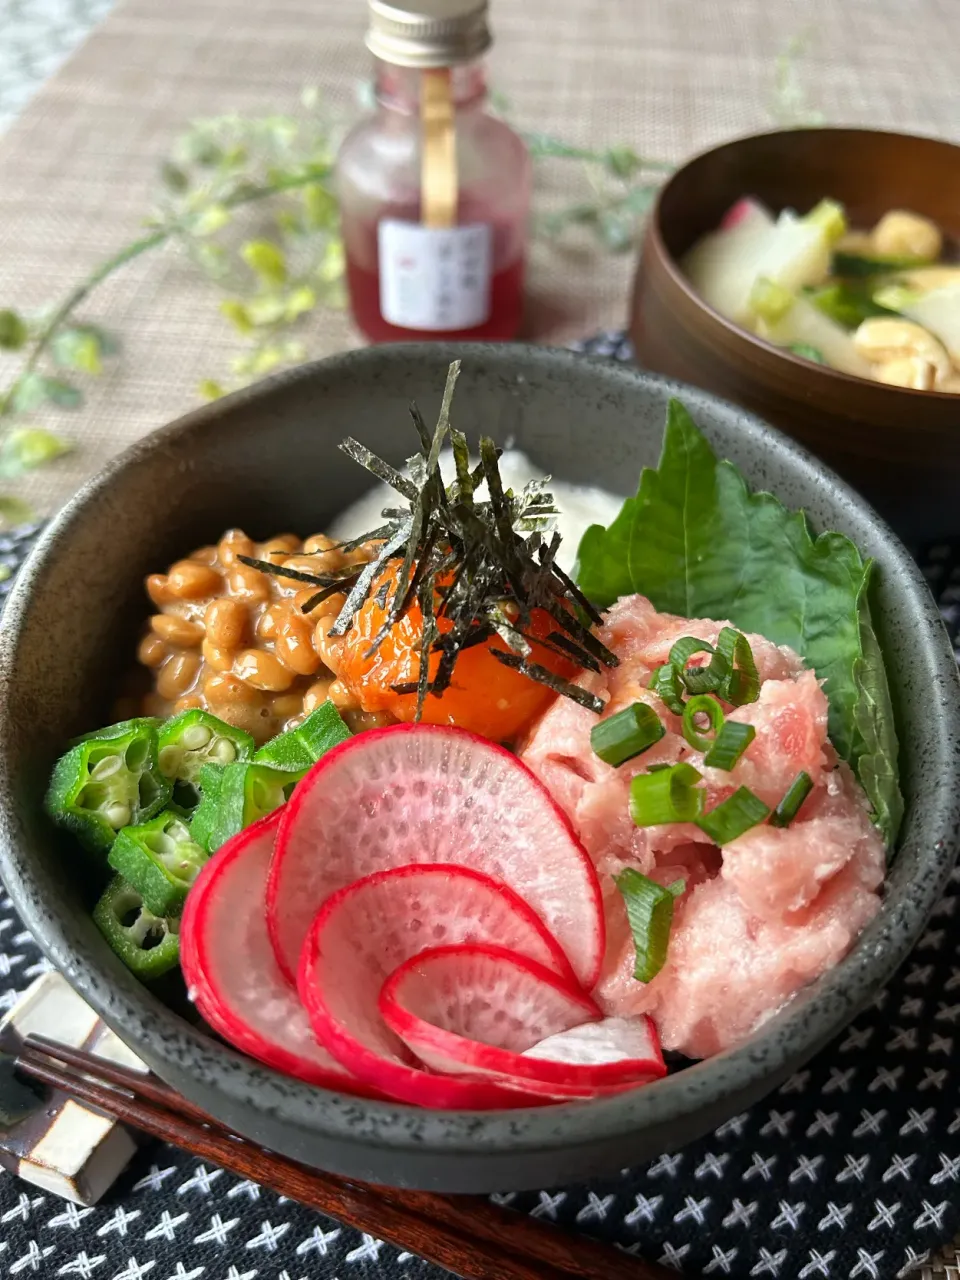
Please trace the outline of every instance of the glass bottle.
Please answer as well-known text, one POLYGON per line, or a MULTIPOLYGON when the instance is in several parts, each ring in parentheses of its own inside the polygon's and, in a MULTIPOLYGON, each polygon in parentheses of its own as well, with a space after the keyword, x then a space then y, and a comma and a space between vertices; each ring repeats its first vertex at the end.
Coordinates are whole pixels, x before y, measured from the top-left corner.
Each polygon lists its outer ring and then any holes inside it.
POLYGON ((485 110, 486 86, 482 55, 492 42, 486 20, 486 0, 371 0, 367 44, 374 56, 377 111, 347 134, 337 158, 336 179, 342 219, 350 303, 356 325, 374 342, 448 338, 503 340, 515 337, 521 320, 531 181, 530 157, 522 140, 508 125, 485 110))

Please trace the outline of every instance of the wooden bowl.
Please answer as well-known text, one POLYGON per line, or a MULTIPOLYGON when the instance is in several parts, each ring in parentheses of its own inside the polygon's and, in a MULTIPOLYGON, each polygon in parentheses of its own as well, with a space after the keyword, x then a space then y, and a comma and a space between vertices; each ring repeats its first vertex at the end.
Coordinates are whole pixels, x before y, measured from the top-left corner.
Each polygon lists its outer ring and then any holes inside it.
POLYGON ((870 227, 890 208, 907 208, 933 219, 955 245, 960 242, 960 147, 932 139, 862 129, 832 128, 777 132, 744 138, 702 154, 680 169, 661 191, 647 228, 632 300, 630 330, 639 364, 713 391, 752 410, 800 441, 856 487, 909 542, 960 534, 960 395, 900 389, 858 378, 800 359, 739 328, 703 302, 681 271, 678 261, 700 236, 716 228, 727 209, 741 196, 754 196, 776 211, 790 206, 804 212, 826 196, 844 203, 852 227, 870 227))

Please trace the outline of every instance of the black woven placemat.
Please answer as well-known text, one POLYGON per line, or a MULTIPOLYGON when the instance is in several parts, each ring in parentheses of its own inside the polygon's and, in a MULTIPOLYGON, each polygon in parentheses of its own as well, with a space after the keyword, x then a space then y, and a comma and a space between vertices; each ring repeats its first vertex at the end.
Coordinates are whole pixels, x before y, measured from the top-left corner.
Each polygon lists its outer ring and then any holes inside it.
MULTIPOLYGON (((605 1240, 691 1276, 891 1280, 893 1276, 917 1274, 922 1259, 960 1229, 960 875, 956 873, 912 957, 875 1003, 837 1040, 768 1099, 682 1151, 592 1185, 496 1197, 514 1208, 605 1240)), ((6 1176, 0 1179, 0 1272, 88 1280, 183 1280, 441 1280, 442 1271, 164 1145, 145 1149, 97 1209, 79 1209, 6 1176)), ((7 1009, 46 964, 6 897, 0 903, 0 1008, 7 1009)), ((956 544, 924 548, 919 557, 956 645, 960 608, 960 538, 956 544)), ((0 538, 0 563, 14 572, 38 533, 34 528, 0 538)), ((627 355, 622 336, 613 333, 588 344, 593 354, 627 355)))

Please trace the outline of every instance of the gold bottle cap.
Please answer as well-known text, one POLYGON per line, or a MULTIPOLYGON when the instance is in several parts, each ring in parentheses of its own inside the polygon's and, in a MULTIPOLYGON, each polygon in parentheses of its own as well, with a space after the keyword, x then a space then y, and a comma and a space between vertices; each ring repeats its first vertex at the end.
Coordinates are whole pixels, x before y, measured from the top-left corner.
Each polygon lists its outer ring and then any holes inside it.
POLYGON ((484 53, 492 43, 487 21, 487 0, 403 0, 399 3, 388 3, 384 0, 369 0, 370 23, 366 39, 367 46, 376 58, 396 66, 423 69, 446 67, 471 61, 484 53))

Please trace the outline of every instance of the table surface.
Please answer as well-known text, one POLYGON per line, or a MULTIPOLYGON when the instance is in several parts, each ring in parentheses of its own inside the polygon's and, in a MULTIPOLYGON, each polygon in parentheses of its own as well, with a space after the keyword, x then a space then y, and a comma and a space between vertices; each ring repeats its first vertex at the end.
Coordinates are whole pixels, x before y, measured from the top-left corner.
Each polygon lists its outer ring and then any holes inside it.
MULTIPOLYGON (((602 1185, 516 1196, 514 1206, 603 1237, 693 1275, 889 1278, 960 1227, 960 1119, 952 1061, 960 969, 955 882, 917 953, 876 1007, 775 1096, 690 1149, 602 1185)), ((128 0, 0 0, 0 129, 0 255, 0 305, 42 308, 137 231, 150 206, 158 160, 191 118, 226 112, 296 111, 300 90, 311 84, 345 106, 367 74, 359 0, 128 0), (108 15, 52 78, 46 77, 102 15, 108 15)), ((501 2, 492 12, 498 40, 491 77, 522 127, 545 129, 584 146, 627 142, 646 154, 673 162, 725 138, 770 126, 776 57, 795 36, 810 35, 801 73, 810 100, 829 123, 858 123, 955 137, 960 126, 960 79, 955 75, 960 13, 953 0, 848 0, 737 0, 536 0, 501 2)), ((437 1276, 429 1267, 166 1148, 144 1154, 102 1207, 86 1212, 0 1180, 0 1271, 112 1280, 304 1280, 309 1277, 437 1276)), ((171 250, 139 261, 95 294, 84 314, 122 333, 123 357, 94 385, 80 414, 36 419, 66 430, 78 444, 73 455, 29 477, 23 491, 42 511, 52 510, 118 449, 194 404, 198 380, 221 372, 234 348, 212 293, 171 250)), ((528 336, 557 343, 623 320, 631 265, 576 240, 562 250, 538 244, 533 251, 528 336)), ((0 1005, 9 1005, 42 962, 6 905, 0 903, 0 1005)), ((328 312, 310 322, 309 351, 319 357, 357 343, 345 316, 328 312)), ((543 198, 574 198, 584 179, 575 166, 555 165, 542 173, 543 198)))
MULTIPOLYGON (((887 126, 949 136, 960 130, 960 78, 956 73, 960 12, 953 0, 856 0, 584 0, 502 0, 492 8, 496 37, 491 76, 521 127, 545 129, 577 144, 629 143, 645 154, 673 162, 724 139, 770 126, 776 59, 791 39, 806 35, 808 48, 800 71, 810 99, 828 122, 887 126)), ((304 86, 317 85, 331 101, 347 108, 369 69, 362 41, 364 0, 127 0, 116 5, 90 38, 28 104, 0 138, 0 305, 43 308, 112 251, 135 236, 151 206, 159 160, 189 120, 214 114, 295 111, 304 86)), ((72 456, 27 478, 23 491, 43 511, 53 509, 118 449, 194 404, 200 379, 221 374, 235 346, 212 289, 188 268, 175 249, 141 258, 93 295, 85 313, 122 334, 124 356, 93 384, 83 413, 55 419, 80 446, 72 456)), ((533 253, 527 333, 538 341, 562 342, 624 320, 631 270, 629 257, 609 256, 576 239, 562 250, 538 244, 533 253)), ((37 77, 75 37, 80 20, 108 10, 110 0, 0 0, 0 67, 26 63, 37 77), (30 36, 50 11, 57 49, 47 54, 30 36)), ((322 356, 357 343, 346 316, 329 312, 312 320, 306 336, 310 355, 322 356)), ((584 196, 581 167, 553 162, 542 171, 543 196, 584 196)), ((23 97, 22 81, 5 96, 23 97)))

